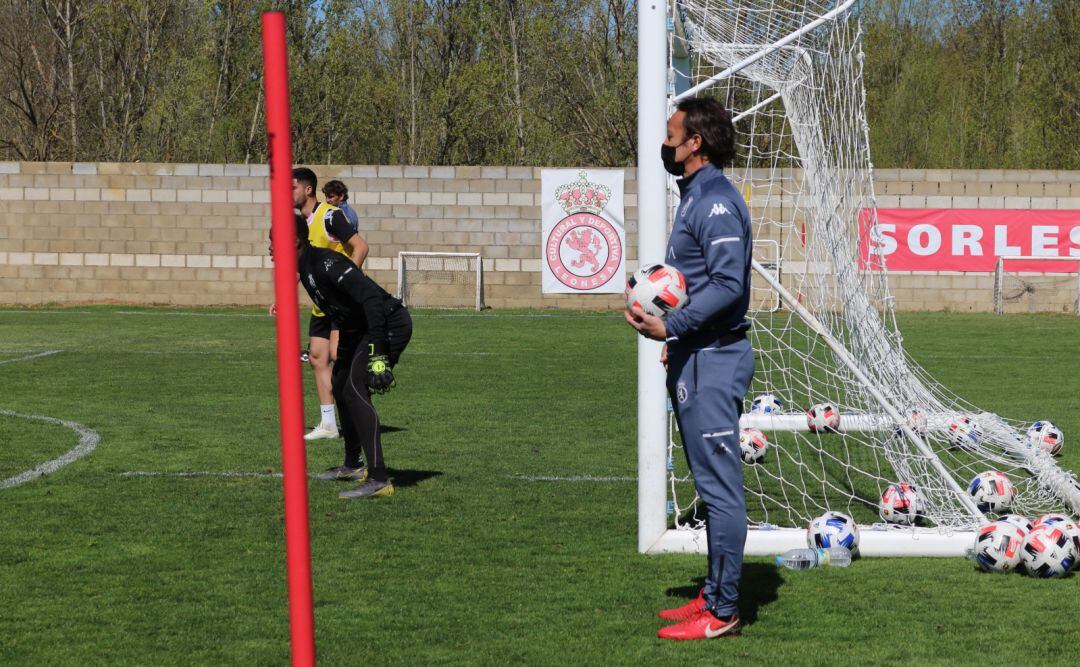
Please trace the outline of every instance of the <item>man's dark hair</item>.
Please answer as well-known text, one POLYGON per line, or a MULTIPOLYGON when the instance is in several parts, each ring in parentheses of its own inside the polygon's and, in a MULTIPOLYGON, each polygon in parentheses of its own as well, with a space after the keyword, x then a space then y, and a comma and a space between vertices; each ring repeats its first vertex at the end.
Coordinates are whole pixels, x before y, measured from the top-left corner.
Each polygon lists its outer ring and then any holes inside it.
POLYGON ((348 201, 348 190, 344 183, 339 180, 330 180, 324 184, 322 191, 324 195, 328 197, 333 196, 340 196, 344 200, 348 201))
POLYGON ((313 196, 317 189, 318 180, 316 174, 310 169, 301 167, 299 168, 294 168, 292 173, 293 179, 300 183, 302 183, 311 187, 313 196))
POLYGON ((730 114, 719 101, 711 98, 688 98, 678 102, 677 109, 685 114, 683 121, 685 139, 697 134, 702 138, 702 151, 715 166, 722 167, 732 162, 735 156, 735 132, 730 114))

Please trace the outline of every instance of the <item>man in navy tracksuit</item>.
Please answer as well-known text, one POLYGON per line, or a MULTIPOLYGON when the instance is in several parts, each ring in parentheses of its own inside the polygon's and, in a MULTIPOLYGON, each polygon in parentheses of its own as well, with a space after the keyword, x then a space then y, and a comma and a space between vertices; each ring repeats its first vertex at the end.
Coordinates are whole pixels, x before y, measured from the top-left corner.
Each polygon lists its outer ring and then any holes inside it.
POLYGON ((721 171, 734 155, 734 130, 729 113, 715 99, 684 99, 669 121, 662 156, 668 171, 678 176, 681 199, 667 248, 666 263, 678 269, 686 278, 690 303, 662 320, 635 308, 627 313, 627 321, 643 335, 667 342, 661 359, 667 367, 667 385, 689 465, 706 512, 709 567, 705 585, 697 599, 682 607, 660 611, 660 618, 679 622, 659 630, 661 639, 701 639, 737 634, 740 627, 737 604, 747 521, 739 443, 739 416, 754 370, 754 355, 747 337, 752 242, 750 216, 744 200, 721 171))

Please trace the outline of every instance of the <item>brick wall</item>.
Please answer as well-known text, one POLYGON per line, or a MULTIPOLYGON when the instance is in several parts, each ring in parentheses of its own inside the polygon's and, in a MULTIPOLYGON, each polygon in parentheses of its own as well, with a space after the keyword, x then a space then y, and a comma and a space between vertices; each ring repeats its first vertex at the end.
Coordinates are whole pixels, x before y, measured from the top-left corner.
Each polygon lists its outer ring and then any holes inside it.
MULTIPOLYGON (((266 250, 268 207, 266 165, 63 163, 0 163, 0 304, 24 304, 112 302, 183 305, 264 305, 272 301, 272 280, 266 250)), ((375 279, 392 290, 396 280, 396 256, 400 250, 480 252, 485 260, 485 302, 494 308, 521 307, 619 308, 620 296, 541 295, 540 287, 540 170, 524 167, 314 166, 322 182, 335 177, 347 183, 371 251, 366 267, 375 279)), ((1006 171, 879 170, 874 173, 880 207, 1029 208, 1080 209, 1080 172, 1006 171)), ((891 282, 899 309, 989 310, 992 306, 992 277, 988 274, 937 274, 892 275, 891 282)), ((629 267, 636 267, 637 187, 634 169, 625 175, 629 267)))

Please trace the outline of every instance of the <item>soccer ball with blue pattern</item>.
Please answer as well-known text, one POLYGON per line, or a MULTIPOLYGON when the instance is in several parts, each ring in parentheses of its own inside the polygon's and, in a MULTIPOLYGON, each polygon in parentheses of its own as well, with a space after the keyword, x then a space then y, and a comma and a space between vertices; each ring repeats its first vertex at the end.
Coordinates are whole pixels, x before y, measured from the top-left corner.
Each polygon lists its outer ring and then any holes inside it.
POLYGON ((998 513, 1011 507, 1015 499, 1016 489, 1006 475, 997 471, 987 471, 979 474, 969 484, 968 493, 975 501, 980 511, 998 513))
POLYGON ((1002 520, 998 520, 981 528, 977 533, 974 552, 976 562, 980 568, 987 571, 1002 572, 1008 572, 1013 570, 1021 563, 1021 550, 1027 531, 1012 523, 1002 520))
POLYGON ((981 438, 981 430, 971 417, 962 415, 955 418, 948 426, 948 434, 950 443, 955 447, 966 450, 971 450, 978 444, 981 438))
POLYGON ((1021 555, 1025 568, 1032 576, 1047 578, 1064 576, 1072 568, 1077 556, 1074 540, 1060 524, 1043 524, 1033 528, 1026 537, 1022 546, 1021 555))
POLYGON ((753 399, 750 410, 750 414, 777 414, 781 412, 782 404, 778 397, 770 393, 759 395, 753 399))
POLYGON ((998 521, 1002 521, 1014 525, 1023 530, 1025 534, 1028 532, 1034 527, 1032 522, 1025 517, 1017 514, 1004 514, 999 517, 998 521))
POLYGON ((859 528, 851 517, 841 512, 830 511, 812 520, 807 529, 807 541, 809 547, 814 548, 844 547, 854 552, 858 549, 859 541, 859 528))
POLYGON ((1058 456, 1061 452, 1064 441, 1064 437, 1062 431, 1049 421, 1037 421, 1030 427, 1026 433, 1026 437, 1029 444, 1034 447, 1041 449, 1054 456, 1058 456))

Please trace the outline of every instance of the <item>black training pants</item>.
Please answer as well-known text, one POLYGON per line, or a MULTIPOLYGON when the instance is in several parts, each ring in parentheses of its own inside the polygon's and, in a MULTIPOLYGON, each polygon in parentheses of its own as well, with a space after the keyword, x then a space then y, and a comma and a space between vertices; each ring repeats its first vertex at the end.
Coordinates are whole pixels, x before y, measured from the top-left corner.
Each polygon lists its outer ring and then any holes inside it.
MULTIPOLYGON (((342 330, 339 339, 337 361, 333 364, 332 387, 341 423, 345 448, 344 466, 355 468, 361 466, 361 452, 368 468, 369 479, 385 482, 388 478, 382 449, 378 414, 372 402, 370 391, 367 385, 368 337, 359 332, 342 330)), ((412 322, 407 309, 401 307, 387 317, 389 360, 391 367, 395 366, 412 336, 412 322)))

